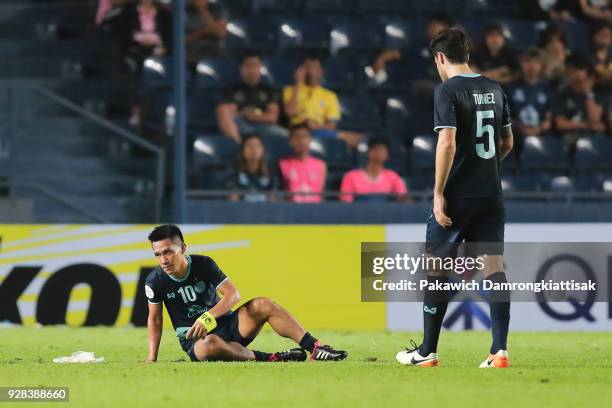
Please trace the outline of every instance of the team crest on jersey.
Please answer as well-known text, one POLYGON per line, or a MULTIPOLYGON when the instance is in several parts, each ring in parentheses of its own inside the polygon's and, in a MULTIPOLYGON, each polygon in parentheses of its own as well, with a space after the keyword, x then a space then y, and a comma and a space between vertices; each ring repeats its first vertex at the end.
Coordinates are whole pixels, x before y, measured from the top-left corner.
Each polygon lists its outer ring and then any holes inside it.
POLYGON ((206 287, 205 283, 201 281, 198 281, 195 285, 195 287, 194 288, 196 293, 202 293, 205 291, 206 287))

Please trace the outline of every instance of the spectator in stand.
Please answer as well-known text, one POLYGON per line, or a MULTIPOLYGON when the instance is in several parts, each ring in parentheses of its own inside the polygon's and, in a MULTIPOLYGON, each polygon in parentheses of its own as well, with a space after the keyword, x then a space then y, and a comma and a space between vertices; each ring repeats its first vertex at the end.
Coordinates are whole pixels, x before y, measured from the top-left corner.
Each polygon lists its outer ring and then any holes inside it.
POLYGON ((522 140, 525 136, 539 136, 547 133, 551 130, 552 122, 552 110, 553 91, 542 79, 542 67, 541 52, 536 48, 530 48, 521 55, 520 66, 521 78, 516 82, 511 84, 508 88, 508 94, 511 106, 511 111, 513 115, 513 126, 518 140, 522 140))
POLYGON ((137 2, 134 0, 99 0, 95 18, 95 24, 98 26, 102 26, 110 23, 120 16, 123 10, 122 6, 137 2))
POLYGON ((322 194, 324 189, 327 173, 327 168, 325 162, 310 155, 310 143, 312 139, 308 125, 304 124, 293 124, 289 130, 289 143, 293 151, 293 156, 281 159, 279 162, 280 179, 282 182, 284 190, 289 193, 289 201, 297 203, 317 203, 323 200, 322 194))
POLYGON ((207 57, 223 56, 223 41, 227 34, 227 27, 228 19, 226 11, 218 0, 190 0, 187 10, 186 25, 186 34, 187 60, 190 67, 195 67, 200 59, 207 57))
POLYGON ((582 13, 585 17, 593 20, 604 21, 608 22, 612 21, 612 12, 610 9, 610 0, 580 0, 580 8, 582 13))
POLYGON ((388 75, 386 69, 387 63, 401 60, 401 52, 396 49, 385 49, 376 56, 371 66, 365 66, 365 72, 367 77, 368 85, 373 86, 379 86, 385 83, 388 79, 388 75))
POLYGON ((551 20, 568 21, 573 21, 580 17, 582 13, 579 3, 580 0, 548 0, 546 1, 539 1, 543 8, 545 7, 551 20))
POLYGON ((278 136, 287 137, 288 131, 277 124, 279 117, 279 95, 273 88, 262 83, 261 78, 262 63, 258 54, 246 54, 242 60, 240 68, 241 82, 235 84, 226 90, 222 101, 217 108, 218 126, 224 134, 239 143, 242 134, 256 133, 263 137, 270 136, 278 136))
POLYGON ((593 45, 592 56, 592 61, 594 65, 596 73, 596 89, 607 94, 612 94, 612 28, 608 22, 601 22, 594 26, 592 38, 593 45))
POLYGON ((515 79, 515 73, 517 66, 515 53, 508 46, 504 33, 503 27, 499 24, 494 24, 486 27, 484 31, 484 41, 479 51, 475 53, 474 57, 471 61, 471 65, 475 66, 483 75, 500 83, 508 83, 515 79))
POLYGON ((289 118, 290 125, 305 124, 314 137, 337 137, 344 140, 351 146, 356 146, 362 139, 362 135, 355 132, 341 131, 337 130, 337 125, 341 117, 341 109, 336 93, 321 86, 323 75, 323 68, 320 58, 313 56, 308 56, 296 70, 294 74, 295 84, 284 88, 283 95, 283 102, 285 112, 289 118))
POLYGON ((569 53, 567 48, 567 44, 564 31, 559 27, 554 24, 545 29, 541 36, 540 45, 542 52, 542 61, 544 62, 543 71, 544 78, 555 88, 559 86, 565 77, 565 61, 569 53))
POLYGON ((389 146, 388 141, 384 138, 371 138, 368 143, 368 160, 365 168, 351 170, 344 175, 341 185, 341 201, 347 202, 360 201, 373 201, 406 200, 408 196, 408 192, 405 184, 401 177, 394 171, 389 169, 385 169, 384 165, 389 156, 389 146))
POLYGON ((568 85, 560 92, 553 110, 554 119, 557 130, 562 134, 571 151, 573 151, 577 138, 581 136, 601 133, 605 131, 603 103, 593 90, 595 71, 587 56, 578 54, 568 57, 567 64, 568 85))
POLYGON ((236 191, 229 196, 230 201, 263 202, 274 200, 271 192, 275 186, 273 174, 269 170, 265 156, 265 148, 261 137, 256 134, 248 134, 242 138, 239 155, 234 173, 231 175, 226 184, 227 189, 236 191))
POLYGON ((125 20, 120 24, 123 29, 121 35, 121 52, 122 60, 127 68, 129 80, 129 97, 132 110, 129 124, 135 127, 140 126, 140 79, 143 63, 146 58, 153 56, 161 56, 167 54, 171 43, 171 19, 169 11, 165 6, 154 0, 140 0, 135 4, 126 5, 121 17, 125 20))

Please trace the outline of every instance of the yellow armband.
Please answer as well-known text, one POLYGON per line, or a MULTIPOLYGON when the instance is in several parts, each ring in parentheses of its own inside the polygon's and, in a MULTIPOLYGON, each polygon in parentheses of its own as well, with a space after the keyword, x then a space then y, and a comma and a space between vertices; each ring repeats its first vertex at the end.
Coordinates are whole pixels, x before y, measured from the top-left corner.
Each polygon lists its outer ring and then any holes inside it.
POLYGON ((217 323, 215 318, 208 312, 205 312, 197 319, 206 329, 209 333, 217 327, 217 323))

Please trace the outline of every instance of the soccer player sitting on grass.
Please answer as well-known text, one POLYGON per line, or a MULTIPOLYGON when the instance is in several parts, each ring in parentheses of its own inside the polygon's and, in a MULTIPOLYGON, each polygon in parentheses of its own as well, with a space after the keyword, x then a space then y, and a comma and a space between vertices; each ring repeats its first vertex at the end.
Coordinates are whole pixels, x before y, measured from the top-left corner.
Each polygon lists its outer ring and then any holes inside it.
POLYGON ((164 302, 182 347, 192 361, 262 361, 266 362, 289 361, 303 361, 307 359, 306 351, 311 352, 310 360, 344 360, 348 353, 321 343, 303 328, 292 315, 268 298, 262 297, 252 299, 232 312, 232 308, 240 301, 238 290, 210 257, 197 255, 185 255, 186 247, 181 230, 176 225, 162 225, 155 228, 148 236, 159 266, 148 275, 145 284, 145 291, 149 304, 148 326, 149 350, 147 361, 152 362, 157 360, 163 325, 162 301, 164 302), (286 351, 271 353, 250 350, 246 348, 256 337, 266 322, 281 336, 293 339, 301 347, 286 351))

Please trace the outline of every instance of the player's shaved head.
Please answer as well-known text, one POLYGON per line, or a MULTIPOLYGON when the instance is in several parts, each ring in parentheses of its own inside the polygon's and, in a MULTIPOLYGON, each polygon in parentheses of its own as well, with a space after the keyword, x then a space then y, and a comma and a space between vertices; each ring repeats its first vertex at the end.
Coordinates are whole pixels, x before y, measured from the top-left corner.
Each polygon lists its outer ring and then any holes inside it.
POLYGON ((148 236, 150 243, 162 241, 166 239, 176 242, 180 245, 180 244, 184 243, 183 235, 179 227, 173 224, 165 224, 154 228, 152 232, 148 236))
POLYGON ((450 28, 442 31, 433 38, 430 43, 429 48, 431 55, 435 58, 438 53, 442 53, 451 64, 458 64, 467 63, 469 60, 469 41, 467 35, 462 30, 454 28, 450 28))

